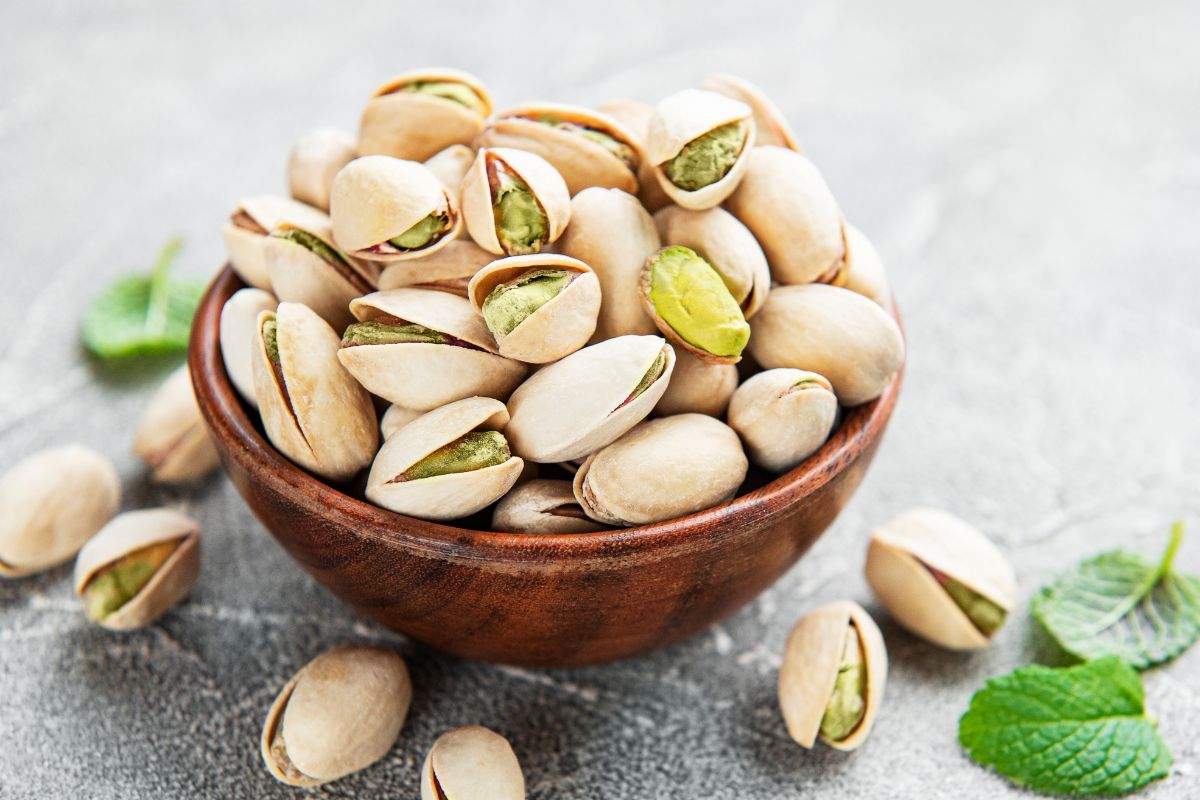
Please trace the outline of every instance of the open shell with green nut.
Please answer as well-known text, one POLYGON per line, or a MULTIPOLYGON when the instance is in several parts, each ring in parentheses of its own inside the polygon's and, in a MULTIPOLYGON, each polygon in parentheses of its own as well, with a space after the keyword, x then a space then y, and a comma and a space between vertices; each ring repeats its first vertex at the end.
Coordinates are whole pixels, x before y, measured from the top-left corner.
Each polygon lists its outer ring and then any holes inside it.
POLYGON ((347 306, 352 299, 375 290, 374 286, 356 266, 334 246, 328 217, 321 226, 300 227, 289 224, 282 225, 267 236, 263 244, 264 258, 273 293, 279 301, 301 303, 309 307, 339 331, 353 320, 347 306))
POLYGON ((304 229, 318 229, 328 225, 328 218, 321 210, 289 198, 267 195, 246 198, 241 201, 222 230, 223 237, 230 264, 246 284, 260 289, 271 290, 270 274, 267 267, 265 247, 272 232, 285 227, 296 227, 304 229))
POLYGON ((479 149, 462 183, 462 211, 469 234, 479 246, 495 254, 519 255, 539 252, 562 235, 570 218, 570 196, 561 175, 550 163, 536 154, 509 148, 496 147, 479 149))
POLYGON ((752 109, 756 128, 756 146, 778 146, 802 152, 796 137, 779 108, 760 88, 741 78, 729 74, 719 73, 708 77, 700 85, 701 89, 721 94, 744 103, 752 109))
POLYGON ((491 112, 492 104, 488 90, 479 79, 462 71, 445 68, 435 68, 411 71, 393 77, 378 88, 365 107, 360 124, 358 150, 361 155, 385 155, 408 160, 423 161, 454 144, 469 145, 491 112))

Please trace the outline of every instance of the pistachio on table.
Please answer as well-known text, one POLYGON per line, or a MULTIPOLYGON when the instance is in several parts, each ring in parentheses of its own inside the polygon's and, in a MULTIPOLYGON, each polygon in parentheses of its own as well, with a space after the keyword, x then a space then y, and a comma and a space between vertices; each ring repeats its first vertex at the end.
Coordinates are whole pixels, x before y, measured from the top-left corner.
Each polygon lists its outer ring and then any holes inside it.
POLYGON ((327 223, 327 216, 318 209, 289 198, 273 196, 257 196, 242 200, 223 229, 223 237, 230 264, 238 275, 249 285, 260 289, 271 290, 270 276, 267 267, 265 249, 268 235, 281 227, 319 228, 327 223))
POLYGON ((502 736, 482 726, 466 726, 442 734, 435 742, 426 758, 421 771, 421 800, 521 800, 525 798, 525 783, 519 762, 509 742, 502 736))
POLYGON ((477 272, 495 259, 495 255, 481 248, 467 237, 460 237, 432 254, 416 259, 394 262, 388 265, 381 273, 378 282, 378 289, 383 291, 406 287, 439 290, 466 297, 468 283, 477 272))
POLYGON ((421 416, 424 412, 392 404, 387 409, 381 418, 380 423, 381 432, 384 440, 388 439, 397 431, 415 419, 421 416))
POLYGON ((79 552, 74 571, 74 591, 83 600, 87 617, 101 626, 115 630, 130 630, 151 624, 184 598, 195 584, 200 569, 200 527, 197 522, 174 510, 162 508, 128 512, 118 515, 95 535, 79 552))
POLYGON ((664 192, 680 206, 690 209, 705 209, 719 205, 736 189, 745 171, 755 140, 755 125, 750 106, 722 95, 702 90, 690 89, 674 94, 660 101, 650 121, 646 138, 646 157, 655 167, 655 175, 664 192))
POLYGON ((407 72, 390 79, 376 91, 364 110, 359 129, 358 152, 362 155, 384 155, 414 161, 423 161, 454 144, 469 145, 493 107, 489 94, 481 81, 469 74, 458 70, 439 68, 407 72))
POLYGON ((790 368, 775 368, 753 375, 736 389, 729 407, 729 424, 741 437, 754 464, 771 472, 780 473, 791 469, 816 452, 828 439, 837 421, 838 401, 828 380, 816 373, 790 368))
POLYGON ((868 581, 879 600, 907 630, 947 649, 966 650, 987 648, 1016 604, 1016 582, 1011 566, 996 546, 974 527, 948 512, 930 508, 919 508, 904 512, 874 531, 868 550, 865 572, 868 581))
MULTIPOLYGON (((622 124, 637 137, 643 151, 650 120, 654 114, 654 106, 639 101, 622 99, 605 102, 596 106, 597 110, 613 118, 622 124)), ((655 176, 654 165, 650 164, 648 159, 642 158, 638 164, 637 179, 638 185, 637 196, 647 210, 652 213, 673 203, 659 184, 655 176)))
POLYGON ((887 652, 879 629, 868 613, 854 602, 839 601, 818 608, 799 621, 790 634, 779 674, 778 692, 781 710, 791 737, 804 748, 811 748, 818 736, 835 749, 849 751, 859 748, 869 734, 883 696, 888 666, 887 652))
POLYGON ((892 309, 892 301, 890 285, 881 257, 871 241, 861 230, 851 224, 845 224, 846 250, 844 288, 866 296, 888 310, 892 309))
POLYGON ((324 211, 328 211, 331 186, 336 173, 357 156, 355 138, 349 134, 337 128, 321 128, 302 137, 292 149, 287 165, 287 174, 290 194, 294 199, 324 211))
POLYGON ((115 469, 108 459, 87 447, 70 445, 40 451, 19 461, 0 478, 0 578, 14 578, 41 572, 68 560, 115 515, 120 505, 121 485, 115 469))
POLYGON ((797 152, 803 152, 794 134, 781 111, 758 87, 745 80, 729 74, 718 73, 708 77, 700 85, 701 89, 719 93, 744 103, 752 109, 756 128, 756 146, 777 146, 789 148, 797 152))
POLYGON ((746 319, 750 319, 760 308, 770 290, 771 276, 766 258, 752 233, 734 216, 720 207, 697 211, 671 206, 658 211, 654 217, 662 242, 670 246, 680 245, 693 250, 713 267, 721 277, 732 296, 742 309, 746 319))
POLYGON ((459 195, 462 183, 475 158, 475 152, 470 146, 463 144, 452 144, 425 160, 424 164, 430 171, 434 173, 447 189, 455 196, 459 195))
POLYGON ((256 339, 255 333, 259 314, 265 311, 275 311, 279 301, 270 293, 250 286, 236 291, 222 307, 219 326, 219 341, 225 370, 233 385, 246 402, 257 409, 254 385, 253 368, 253 346, 256 339))
POLYGON ((574 534, 605 530, 606 526, 589 518, 575 499, 571 482, 566 480, 534 479, 516 487, 502 498, 496 506, 492 518, 492 530, 529 534, 574 534))
POLYGON ((479 246, 495 254, 519 255, 539 252, 560 237, 570 219, 570 196, 562 176, 548 161, 533 153, 502 147, 480 148, 462 183, 462 210, 468 232, 479 246))
POLYGON ((334 246, 329 221, 326 217, 322 226, 303 227, 284 225, 272 232, 263 244, 265 262, 273 293, 280 302, 304 303, 338 331, 353 321, 347 305, 354 298, 373 291, 373 286, 364 273, 334 246))
POLYGON ((700 413, 719 418, 723 418, 738 384, 738 367, 732 364, 716 363, 700 359, 684 348, 676 348, 676 362, 667 389, 653 411, 654 416, 668 416, 685 413, 700 413))
POLYGON ((740 307, 718 272, 704 259, 687 247, 671 246, 662 249, 647 260, 640 286, 641 298, 647 313, 667 339, 703 361, 730 364, 738 363, 752 332, 740 307))
POLYGON ((324 784, 365 768, 386 755, 398 737, 411 704, 412 686, 408 670, 400 656, 386 649, 362 646, 344 646, 327 651, 302 668, 284 687, 268 712, 259 746, 266 767, 275 778, 290 785, 307 787, 324 784))
POLYGON ((135 430, 133 441, 134 452, 151 470, 151 478, 157 482, 171 484, 185 483, 204 477, 219 466, 218 452, 201 414, 194 392, 189 369, 186 364, 174 371, 151 398, 135 430))

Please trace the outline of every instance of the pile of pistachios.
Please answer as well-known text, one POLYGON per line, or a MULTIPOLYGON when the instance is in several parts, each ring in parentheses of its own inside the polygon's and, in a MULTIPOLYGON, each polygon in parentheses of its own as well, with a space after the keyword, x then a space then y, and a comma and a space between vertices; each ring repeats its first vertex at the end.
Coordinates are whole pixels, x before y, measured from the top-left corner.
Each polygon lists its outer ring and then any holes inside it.
POLYGON ((821 449, 846 409, 879 398, 902 365, 905 350, 880 258, 864 234, 847 224, 832 193, 772 102, 744 80, 719 74, 650 106, 625 99, 591 107, 532 102, 495 111, 488 89, 476 77, 454 70, 425 68, 390 79, 367 101, 356 137, 327 128, 301 138, 287 162, 290 195, 243 199, 223 231, 231 265, 246 284, 222 309, 221 340, 228 375, 248 404, 258 408, 267 438, 290 460, 330 482, 350 486, 365 472, 365 499, 392 511, 429 520, 458 520, 492 507, 492 528, 521 533, 574 533, 657 522, 716 506, 737 496, 752 464, 769 473, 785 473, 821 449))

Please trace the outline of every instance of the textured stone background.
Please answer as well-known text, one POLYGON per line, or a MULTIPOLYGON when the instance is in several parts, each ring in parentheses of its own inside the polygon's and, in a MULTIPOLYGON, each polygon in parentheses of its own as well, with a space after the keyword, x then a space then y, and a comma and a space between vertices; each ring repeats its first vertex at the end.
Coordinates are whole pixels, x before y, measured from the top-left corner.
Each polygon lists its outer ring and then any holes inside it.
MULTIPOLYGON (((1023 794, 969 762, 955 743, 956 721, 983 680, 1049 654, 1022 610, 989 653, 950 655, 917 641, 880 615, 894 664, 887 699, 870 742, 854 755, 803 751, 789 742, 774 703, 775 670, 789 625, 817 603, 848 596, 875 610, 860 571, 869 526, 914 503, 943 505, 976 522, 1009 551, 1026 599, 1049 575, 1086 554, 1119 545, 1157 553, 1173 518, 1189 518, 1194 531, 1180 565, 1200 572, 1200 330, 1196 310, 1200 287, 1200 8, 1176 2, 1050 4, 1038 2, 727 3, 702 12, 700 3, 493 4, 106 3, 77 1, 0 5, 0 459, 5 463, 49 444, 79 439, 117 458, 128 489, 126 504, 181 503, 205 523, 204 574, 191 600, 150 630, 119 637, 85 624, 66 570, 0 586, 0 797, 260 798, 293 796, 260 768, 256 736, 273 695, 295 669, 333 643, 370 640, 398 646, 413 668, 417 699, 399 744, 380 765, 317 792, 328 797, 415 797, 418 765, 431 741, 446 727, 480 721, 509 735, 524 764, 531 798, 994 798, 1023 794), (624 664, 568 672, 516 670, 448 659, 355 618, 291 563, 220 477, 184 494, 149 487, 129 453, 129 432, 157 376, 103 372, 81 357, 73 331, 89 298, 118 273, 146 266, 169 234, 186 235, 185 270, 206 276, 222 259, 218 226, 241 194, 280 190, 285 153, 294 136, 323 123, 353 128, 365 97, 388 73, 428 63, 450 63, 484 75, 501 105, 537 96, 590 103, 625 94, 651 101, 721 68, 760 82, 783 107, 852 219, 873 236, 889 265, 907 321, 912 351, 905 394, 875 468, 843 517, 792 573, 740 614, 683 646, 624 664)), ((1200 796, 1200 647, 1174 664, 1147 674, 1148 700, 1177 759, 1173 776, 1146 797, 1200 796)))

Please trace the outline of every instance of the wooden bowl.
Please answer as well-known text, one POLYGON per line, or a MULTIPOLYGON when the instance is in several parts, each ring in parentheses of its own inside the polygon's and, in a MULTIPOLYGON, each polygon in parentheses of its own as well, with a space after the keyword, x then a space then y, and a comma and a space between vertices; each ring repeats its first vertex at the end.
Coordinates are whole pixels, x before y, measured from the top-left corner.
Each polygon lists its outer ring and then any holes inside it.
POLYGON ((525 535, 466 529, 402 516, 374 506, 322 481, 287 460, 270 445, 227 378, 219 348, 219 316, 224 303, 243 284, 227 266, 209 289, 198 310, 190 344, 189 361, 197 398, 234 485, 266 528, 313 577, 356 610, 416 640, 448 652, 475 659, 533 666, 576 666, 625 658, 681 641, 739 609, 787 571, 835 519, 861 481, 878 446, 898 396, 902 376, 898 376, 878 401, 848 411, 830 441, 804 464, 721 507, 653 525, 577 535, 525 535))

